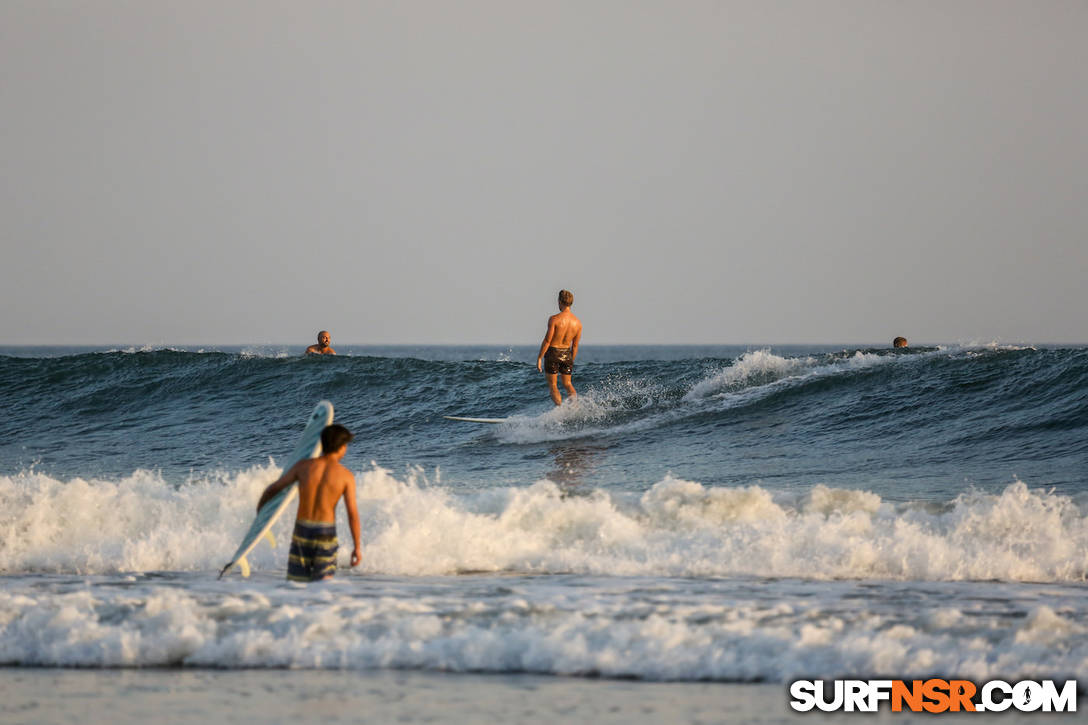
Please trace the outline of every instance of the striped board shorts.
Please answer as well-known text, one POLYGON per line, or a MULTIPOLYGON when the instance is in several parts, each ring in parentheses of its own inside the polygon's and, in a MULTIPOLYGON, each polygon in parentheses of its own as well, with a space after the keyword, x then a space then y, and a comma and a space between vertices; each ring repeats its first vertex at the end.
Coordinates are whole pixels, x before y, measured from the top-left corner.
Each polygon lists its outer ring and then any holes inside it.
POLYGON ((310 582, 333 576, 336 570, 336 556, 338 545, 335 522, 319 522, 297 519, 293 533, 289 553, 287 575, 288 581, 310 582))

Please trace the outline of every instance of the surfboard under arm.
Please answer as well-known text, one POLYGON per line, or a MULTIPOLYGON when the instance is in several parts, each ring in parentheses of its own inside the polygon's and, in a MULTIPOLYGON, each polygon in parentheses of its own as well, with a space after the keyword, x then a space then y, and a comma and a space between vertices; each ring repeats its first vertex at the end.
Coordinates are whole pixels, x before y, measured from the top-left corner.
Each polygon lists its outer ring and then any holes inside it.
MULTIPOLYGON (((239 567, 244 577, 248 577, 250 572, 247 556, 261 540, 267 540, 274 548, 276 544, 271 528, 297 495, 297 483, 292 483, 274 496, 261 507, 231 561, 225 565, 218 575, 221 579, 235 564, 239 567)), ((286 471, 298 461, 318 456, 321 452, 320 434, 323 429, 332 422, 334 414, 332 403, 322 400, 316 406, 300 439, 283 470, 286 471)))
POLYGON ((268 542, 275 549, 276 541, 271 528, 297 495, 297 483, 293 483, 274 496, 261 507, 232 560, 221 570, 218 579, 222 577, 232 566, 238 565, 244 578, 248 577, 250 569, 247 559, 248 554, 263 540, 268 542))

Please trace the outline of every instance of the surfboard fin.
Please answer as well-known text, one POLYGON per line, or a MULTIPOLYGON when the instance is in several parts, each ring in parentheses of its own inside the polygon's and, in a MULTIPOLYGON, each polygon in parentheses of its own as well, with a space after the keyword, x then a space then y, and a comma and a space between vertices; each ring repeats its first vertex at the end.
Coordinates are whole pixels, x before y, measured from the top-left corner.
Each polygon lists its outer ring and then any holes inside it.
POLYGON ((236 565, 240 568, 242 576, 248 578, 250 575, 250 568, 246 558, 242 557, 225 565, 218 575, 217 579, 222 579, 225 574, 230 570, 230 568, 236 565))
POLYGON ((265 532, 265 537, 268 542, 273 549, 276 548, 276 540, 274 536, 270 530, 265 532))

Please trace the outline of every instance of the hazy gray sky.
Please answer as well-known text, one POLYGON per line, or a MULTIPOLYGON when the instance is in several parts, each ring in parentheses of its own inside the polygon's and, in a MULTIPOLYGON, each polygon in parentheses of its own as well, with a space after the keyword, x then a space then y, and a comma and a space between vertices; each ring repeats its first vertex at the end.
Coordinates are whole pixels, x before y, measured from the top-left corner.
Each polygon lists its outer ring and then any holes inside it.
POLYGON ((335 343, 523 343, 539 341, 559 287, 573 289, 588 343, 883 342, 900 333, 915 341, 1088 341, 1088 1, 793 2, 477 1, 441 2, 65 2, 0 0, 0 343, 309 343, 319 328, 331 329, 335 343))

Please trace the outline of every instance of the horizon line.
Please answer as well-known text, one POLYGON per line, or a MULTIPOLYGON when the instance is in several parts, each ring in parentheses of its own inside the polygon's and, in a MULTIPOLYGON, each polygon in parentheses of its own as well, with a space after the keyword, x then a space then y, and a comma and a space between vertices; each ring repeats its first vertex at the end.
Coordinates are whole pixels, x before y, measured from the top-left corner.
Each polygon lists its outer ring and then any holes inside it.
MULTIPOLYGON (((170 342, 166 341, 148 342, 121 342, 112 341, 95 343, 77 342, 24 342, 10 343, 0 342, 0 347, 105 347, 109 346, 144 347, 196 346, 215 347, 272 346, 304 348, 313 343, 268 341, 260 342, 170 342)), ((874 346, 891 345, 888 341, 863 340, 815 341, 778 341, 739 342, 594 342, 581 344, 580 347, 638 347, 671 346, 682 347, 804 345, 825 345, 829 346, 846 345, 858 346, 863 345, 874 346)), ((516 343, 498 342, 340 342, 333 344, 343 347, 538 347, 540 343, 532 342, 516 343)), ((998 338, 988 340, 922 341, 911 344, 910 347, 929 347, 937 345, 974 345, 999 344, 1050 345, 1088 345, 1088 341, 1062 340, 1032 341, 998 338)))

